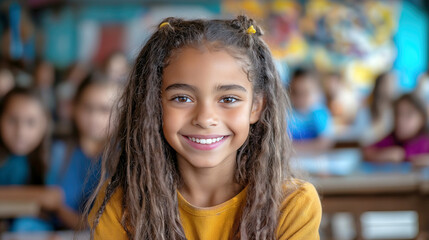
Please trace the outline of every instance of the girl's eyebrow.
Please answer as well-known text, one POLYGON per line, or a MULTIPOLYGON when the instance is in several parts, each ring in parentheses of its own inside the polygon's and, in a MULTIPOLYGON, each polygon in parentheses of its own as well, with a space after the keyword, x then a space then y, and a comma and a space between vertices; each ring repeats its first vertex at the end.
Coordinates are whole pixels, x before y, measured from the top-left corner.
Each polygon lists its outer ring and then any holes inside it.
MULTIPOLYGON (((165 91, 174 90, 187 90, 193 92, 197 92, 197 89, 193 86, 188 84, 176 83, 177 84, 168 85, 170 86, 166 87, 165 91)), ((216 91, 221 91, 236 90, 244 92, 247 92, 246 88, 245 88, 242 86, 234 84, 229 84, 231 85, 220 85, 216 87, 216 91)))
POLYGON ((170 86, 166 87, 165 91, 174 90, 188 90, 192 92, 196 92, 197 91, 195 87, 193 86, 188 84, 184 84, 176 83, 177 84, 168 85, 170 86))
POLYGON ((246 92, 247 92, 246 88, 245 88, 242 86, 234 84, 230 84, 232 85, 221 85, 217 86, 216 90, 219 91, 237 90, 239 91, 246 92))

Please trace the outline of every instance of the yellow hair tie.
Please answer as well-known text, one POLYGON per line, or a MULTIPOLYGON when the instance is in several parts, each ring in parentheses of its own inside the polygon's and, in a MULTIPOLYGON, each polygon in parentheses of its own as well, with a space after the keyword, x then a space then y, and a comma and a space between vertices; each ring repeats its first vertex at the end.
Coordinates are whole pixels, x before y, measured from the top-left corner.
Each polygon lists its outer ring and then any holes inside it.
POLYGON ((159 28, 161 28, 167 25, 170 25, 169 22, 164 22, 160 24, 159 28))
POLYGON ((257 32, 256 31, 253 25, 251 25, 247 30, 246 32, 249 34, 253 34, 257 32))

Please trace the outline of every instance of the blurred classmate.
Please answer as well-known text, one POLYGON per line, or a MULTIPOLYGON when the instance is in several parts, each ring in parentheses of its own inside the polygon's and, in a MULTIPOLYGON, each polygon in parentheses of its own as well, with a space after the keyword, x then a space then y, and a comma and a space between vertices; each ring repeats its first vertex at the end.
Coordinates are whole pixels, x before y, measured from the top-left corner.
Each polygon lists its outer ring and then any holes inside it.
POLYGON ((0 169, 0 185, 10 185, 14 184, 18 185, 27 184, 31 184, 42 185, 46 162, 47 152, 47 144, 48 117, 38 94, 31 90, 20 88, 15 88, 8 93, 1 102, 0 111, 0 123, 1 137, 0 146, 1 150, 0 169))
POLYGON ((105 78, 99 77, 85 80, 79 87, 76 93, 73 104, 73 115, 74 135, 69 139, 65 141, 58 141, 53 144, 51 167, 47 179, 48 184, 57 185, 64 191, 64 196, 65 200, 64 204, 57 209, 58 217, 60 221, 59 227, 71 228, 75 229, 79 227, 80 212, 88 197, 91 193, 92 189, 99 180, 100 162, 101 153, 107 140, 110 116, 112 111, 119 88, 117 83, 107 81, 105 78))
POLYGON ((359 113, 366 116, 358 116, 361 118, 367 118, 367 120, 362 120, 362 122, 369 122, 369 124, 366 124, 366 131, 359 131, 363 134, 361 140, 363 145, 368 145, 378 141, 392 131, 393 125, 393 115, 392 102, 395 96, 395 92, 396 76, 390 72, 386 72, 381 74, 376 78, 373 90, 371 94, 368 99, 368 110, 359 113))
POLYGON ((417 96, 410 94, 405 94, 394 102, 394 127, 393 132, 371 146, 364 148, 364 156, 366 160, 377 162, 395 162, 410 161, 418 165, 429 165, 429 136, 426 130, 426 123, 428 119, 424 105, 417 96))
POLYGON ((55 136, 61 137, 70 135, 72 131, 71 127, 72 125, 72 118, 73 98, 79 85, 89 76, 88 66, 85 66, 81 63, 76 63, 71 66, 66 73, 66 77, 55 87, 56 107, 55 115, 56 123, 54 133, 55 136))
POLYGON ((105 73, 109 79, 112 79, 113 81, 122 82, 120 83, 125 82, 128 76, 130 68, 130 65, 127 58, 125 54, 121 52, 115 52, 111 55, 110 55, 105 64, 105 73))
POLYGON ((335 134, 340 134, 346 130, 350 124, 352 124, 359 106, 358 102, 358 98, 355 93, 346 83, 339 72, 330 72, 325 75, 323 79, 323 86, 326 96, 326 100, 327 106, 332 114, 334 126, 334 130, 335 134))
MULTIPOLYGON (((56 188, 44 188, 44 180, 49 140, 48 133, 48 127, 49 119, 47 110, 43 106, 41 98, 35 91, 22 88, 15 88, 6 95, 0 103, 0 129, 1 133, 0 146, 0 199, 7 200, 33 200, 41 206, 42 210, 51 210, 52 206, 56 204, 56 200, 61 198, 61 194, 56 188)), ((40 221, 30 218, 20 218, 12 221, 10 231, 52 230, 52 226, 47 221, 40 221)))
POLYGON ((12 73, 9 69, 5 68, 0 68, 0 99, 4 96, 12 89, 13 89, 15 85, 15 81, 14 77, 12 73))
POLYGON ((298 69, 293 75, 290 84, 290 92, 292 107, 293 107, 291 119, 288 120, 288 126, 292 137, 295 150, 299 153, 318 153, 328 150, 332 145, 331 137, 332 135, 332 119, 329 111, 322 101, 320 85, 316 76, 310 71, 298 69))
POLYGON ((377 76, 371 93, 359 109, 352 124, 343 132, 336 135, 336 140, 341 141, 356 141, 363 146, 368 146, 378 141, 392 131, 393 125, 393 115, 392 104, 395 94, 395 75, 392 73, 386 72, 377 76))

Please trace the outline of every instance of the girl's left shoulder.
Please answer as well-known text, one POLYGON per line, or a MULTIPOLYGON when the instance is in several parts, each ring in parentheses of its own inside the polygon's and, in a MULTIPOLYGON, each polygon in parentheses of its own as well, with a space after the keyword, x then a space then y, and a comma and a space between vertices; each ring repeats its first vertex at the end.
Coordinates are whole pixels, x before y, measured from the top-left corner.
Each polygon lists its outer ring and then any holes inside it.
POLYGON ((278 239, 319 239, 318 229, 320 225, 322 214, 322 210, 319 196, 315 188, 311 183, 297 179, 293 179, 284 182, 283 186, 284 198, 280 206, 280 215, 277 232, 278 239))
POLYGON ((297 179, 293 179, 291 180, 287 180, 283 182, 282 191, 283 189, 284 198, 280 208, 285 209, 289 204, 296 204, 314 202, 320 203, 320 199, 317 191, 315 187, 309 182, 303 180, 297 179))

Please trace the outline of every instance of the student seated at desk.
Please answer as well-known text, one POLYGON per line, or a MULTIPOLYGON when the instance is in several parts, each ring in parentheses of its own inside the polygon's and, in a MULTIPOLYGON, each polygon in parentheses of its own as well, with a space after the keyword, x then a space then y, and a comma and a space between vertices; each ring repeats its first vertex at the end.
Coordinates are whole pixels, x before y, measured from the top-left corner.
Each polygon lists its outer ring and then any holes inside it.
POLYGON ((393 128, 393 111, 392 103, 396 94, 396 74, 389 72, 385 72, 378 75, 375 79, 373 88, 369 96, 361 104, 355 116, 354 120, 345 131, 336 133, 335 138, 338 141, 347 141, 351 142, 356 141, 362 146, 369 146, 377 142, 391 132, 393 128))
POLYGON ((319 153, 328 150, 332 145, 331 134, 332 136, 332 118, 330 112, 321 99, 322 91, 317 78, 311 71, 298 69, 294 74, 290 83, 290 94, 292 106, 293 106, 292 115, 288 120, 288 129, 292 137, 295 150, 299 153, 319 153))
MULTIPOLYGON (((0 200, 31 200, 40 205, 43 210, 50 210, 55 201, 61 198, 61 192, 54 188, 44 188, 44 181, 47 151, 48 151, 48 125, 49 119, 48 110, 45 108, 39 95, 33 90, 21 88, 15 88, 5 95, 0 104, 0 131, 1 135, 0 142, 0 200)), ((29 230, 52 230, 52 226, 48 222, 42 221, 33 221, 28 218, 15 219, 11 223, 11 231, 29 230)))
POLYGON ((368 161, 381 162, 396 162, 409 161, 417 165, 429 165, 429 136, 426 130, 427 116, 424 105, 417 96, 410 94, 405 94, 394 102, 394 120, 395 120, 393 132, 378 142, 363 149, 364 158, 368 161))
POLYGON ((335 135, 341 134, 345 132, 349 129, 353 122, 360 104, 359 105, 360 100, 356 93, 344 78, 340 72, 330 72, 323 75, 323 86, 324 92, 326 96, 326 104, 332 116, 333 122, 333 127, 335 135))
POLYGON ((57 206, 56 210, 58 220, 56 225, 61 228, 72 229, 77 229, 85 226, 80 226, 80 218, 85 204, 93 189, 99 181, 99 174, 101 167, 100 159, 105 144, 108 139, 109 120, 119 88, 118 84, 108 80, 103 76, 86 79, 79 87, 75 96, 73 104, 73 115, 74 135, 64 141, 56 141, 53 145, 50 167, 47 178, 47 184, 58 186, 64 191, 64 203, 57 206))

